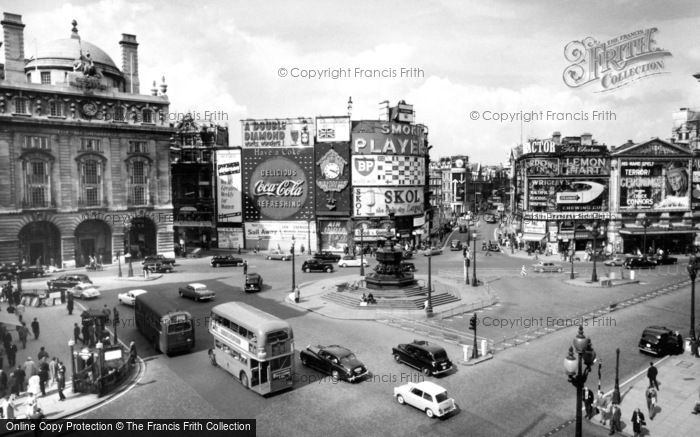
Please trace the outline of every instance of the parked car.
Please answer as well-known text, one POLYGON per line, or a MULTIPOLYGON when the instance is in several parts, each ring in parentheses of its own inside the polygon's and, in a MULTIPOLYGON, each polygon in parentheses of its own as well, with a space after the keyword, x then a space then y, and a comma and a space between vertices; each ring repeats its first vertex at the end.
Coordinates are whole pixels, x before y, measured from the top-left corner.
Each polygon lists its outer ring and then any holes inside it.
POLYGON ((19 276, 23 279, 40 277, 45 275, 45 271, 43 266, 29 266, 22 268, 19 272, 19 276))
POLYGON ((90 299, 99 297, 101 295, 99 291, 91 284, 86 283, 82 283, 76 285, 67 291, 72 294, 74 298, 83 299, 90 299))
POLYGON ((432 247, 423 251, 424 256, 427 256, 438 255, 442 254, 442 249, 440 248, 432 247))
POLYGON ((462 250, 463 246, 463 245, 461 240, 452 240, 450 243, 450 250, 453 251, 457 251, 462 250))
POLYGON ((67 275, 62 275, 55 279, 47 281, 47 285, 50 290, 54 290, 67 289, 71 288, 79 284, 92 284, 92 282, 87 275, 83 274, 65 274, 67 275))
POLYGON ((300 357, 301 363, 305 366, 313 368, 321 372, 329 375, 335 380, 343 380, 353 382, 360 380, 368 374, 368 371, 364 364, 348 349, 339 345, 321 346, 322 345, 314 346, 309 345, 300 352, 300 357))
POLYGON ((179 288, 178 292, 181 297, 189 297, 196 301, 208 299, 213 299, 215 296, 215 292, 208 289, 206 285, 199 283, 191 283, 179 288))
POLYGON ((682 345, 679 345, 677 337, 673 331, 665 327, 657 326, 648 326, 643 332, 638 345, 640 351, 659 356, 676 353, 682 350, 682 345))
POLYGON ((341 258, 340 254, 336 254, 331 252, 324 251, 326 252, 318 252, 313 255, 313 258, 316 259, 325 261, 330 262, 338 262, 341 258))
POLYGON ((561 265, 550 262, 541 261, 541 262, 532 265, 533 271, 541 273, 546 272, 557 272, 561 273, 563 271, 563 267, 561 265))
POLYGON ((302 271, 309 273, 313 271, 320 272, 325 272, 330 273, 334 271, 333 265, 328 262, 317 259, 311 259, 305 260, 302 266, 302 271))
POLYGON ((424 374, 428 376, 444 373, 452 369, 452 364, 447 355, 445 349, 439 346, 431 344, 426 341, 419 340, 415 340, 411 343, 405 344, 400 344, 392 349, 392 354, 396 362, 400 363, 404 363, 419 370, 424 374))
POLYGON ((401 267, 401 271, 404 272, 408 272, 412 273, 416 271, 416 269, 414 263, 413 263, 402 261, 400 265, 401 267))
POLYGON ((267 255, 266 259, 271 260, 279 260, 286 261, 291 259, 291 254, 282 252, 283 251, 277 250, 271 250, 267 255))
POLYGON ((262 290, 263 280, 261 276, 257 273, 247 273, 245 280, 245 292, 258 292, 262 290))
POLYGON ((215 268, 222 266, 234 266, 234 267, 243 265, 243 259, 239 258, 229 255, 223 256, 213 256, 210 262, 210 265, 215 268))
POLYGON ((656 261, 646 258, 629 258, 625 261, 624 266, 627 269, 656 269, 656 261))
POLYGON ((136 296, 146 293, 148 291, 141 289, 134 289, 136 290, 131 290, 125 293, 118 294, 118 302, 125 305, 134 306, 136 296))
POLYGON ((362 261, 365 267, 369 265, 369 264, 366 258, 362 259, 355 256, 350 255, 346 255, 338 262, 338 266, 343 268, 348 267, 360 267, 362 261))
POLYGON ((650 260, 654 261, 657 265, 668 265, 677 264, 679 260, 675 257, 673 257, 666 255, 661 257, 655 256, 650 258, 650 260))
POLYGON ((450 398, 444 388, 430 381, 424 381, 417 383, 410 383, 394 388, 394 396, 401 405, 407 404, 425 412, 429 418, 438 417, 442 417, 456 410, 456 405, 454 399, 450 398))
POLYGON ((160 261, 156 260, 150 260, 142 262, 142 266, 145 270, 147 268, 150 272, 169 273, 173 271, 173 265, 168 263, 164 263, 160 261))
POLYGON ((604 265, 609 266, 623 266, 625 262, 626 258, 620 257, 614 257, 604 262, 604 265))
POLYGON ((165 257, 165 256, 161 254, 157 254, 159 255, 147 256, 142 260, 142 265, 146 265, 144 264, 149 263, 159 262, 163 264, 168 264, 172 267, 175 264, 176 260, 172 258, 165 257))

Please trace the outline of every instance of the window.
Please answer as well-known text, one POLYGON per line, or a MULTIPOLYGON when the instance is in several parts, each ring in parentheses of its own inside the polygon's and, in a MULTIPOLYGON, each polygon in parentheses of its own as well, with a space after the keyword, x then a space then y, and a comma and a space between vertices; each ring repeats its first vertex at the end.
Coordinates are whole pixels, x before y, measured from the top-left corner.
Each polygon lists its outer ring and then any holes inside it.
POLYGON ((146 205, 149 203, 148 196, 148 168, 149 164, 143 160, 132 160, 129 166, 129 203, 133 205, 146 205))
POLYGON ((25 184, 25 206, 30 207, 48 207, 50 203, 50 190, 49 163, 43 160, 37 159, 34 159, 24 162, 25 184))
POLYGON ((49 72, 41 72, 40 76, 41 82, 41 84, 46 85, 52 84, 51 83, 51 73, 49 72))
POLYGON ((123 106, 117 106, 114 111, 114 121, 118 121, 121 122, 125 121, 125 110, 123 106))
POLYGON ((63 105, 60 101, 56 100, 52 100, 49 105, 50 113, 51 116, 59 117, 63 116, 63 105))
POLYGON ((14 102, 15 104, 14 112, 17 114, 29 114, 29 104, 28 99, 19 97, 21 98, 16 98, 14 102))
POLYGON ((153 112, 149 109, 145 109, 142 111, 143 123, 153 123, 153 112))
POLYGON ((144 141, 130 141, 129 144, 129 153, 147 153, 146 150, 146 142, 144 141))
POLYGON ((102 166, 100 161, 93 159, 88 159, 80 162, 80 183, 81 187, 80 198, 80 202, 81 206, 102 206, 102 166))
POLYGON ((94 139, 82 138, 81 141, 81 151, 90 151, 101 152, 101 147, 100 140, 98 139, 94 139))
POLYGON ((38 136, 26 136, 24 139, 24 147, 30 149, 49 149, 48 141, 48 137, 38 136))

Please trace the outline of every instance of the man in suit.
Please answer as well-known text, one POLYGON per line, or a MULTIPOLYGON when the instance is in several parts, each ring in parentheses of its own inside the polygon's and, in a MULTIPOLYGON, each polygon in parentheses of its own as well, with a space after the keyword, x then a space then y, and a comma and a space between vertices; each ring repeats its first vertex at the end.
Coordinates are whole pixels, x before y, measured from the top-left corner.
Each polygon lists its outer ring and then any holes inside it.
POLYGON ((644 415, 638 407, 634 412, 632 416, 631 420, 633 427, 634 437, 640 437, 642 432, 642 425, 646 425, 644 415))
POLYGON ((586 418, 590 420, 593 416, 593 408, 594 396, 592 391, 586 385, 583 390, 583 400, 585 408, 586 414, 586 418))

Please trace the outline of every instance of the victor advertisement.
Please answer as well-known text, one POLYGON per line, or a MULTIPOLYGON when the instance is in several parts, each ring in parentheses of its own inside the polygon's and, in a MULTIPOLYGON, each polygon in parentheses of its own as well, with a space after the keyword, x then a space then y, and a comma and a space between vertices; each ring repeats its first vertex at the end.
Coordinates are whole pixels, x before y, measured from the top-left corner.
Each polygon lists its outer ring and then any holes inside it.
POLYGON ((532 179, 528 180, 528 210, 548 212, 581 211, 603 211, 608 210, 609 201, 608 184, 608 179, 601 178, 591 179, 532 179))
POLYGON ((241 205, 242 201, 241 186, 241 150, 217 150, 215 163, 217 179, 217 223, 242 223, 242 210, 241 205))
POLYGON ((675 161, 663 162, 639 160, 621 161, 620 194, 620 210, 649 210, 680 211, 689 210, 690 204, 690 194, 691 182, 689 170, 689 161, 675 161))
POLYGON ((425 126, 385 121, 358 121, 353 123, 352 134, 352 155, 402 155, 425 156, 427 151, 425 144, 425 126))
POLYGON ((312 118, 297 118, 295 119, 276 119, 246 120, 241 120, 242 144, 242 148, 294 147, 309 147, 314 145, 314 122, 312 118))
POLYGON ((357 155, 352 157, 353 169, 353 186, 395 186, 399 185, 412 186, 424 186, 426 182, 425 173, 425 158, 421 156, 383 155, 357 155))
POLYGON ((313 149, 296 149, 294 155, 278 156, 268 156, 258 154, 256 149, 243 150, 243 172, 244 216, 246 221, 267 220, 311 220, 314 216, 314 207, 315 191, 313 187, 313 172, 314 160, 313 149))
POLYGON ((341 215, 348 216, 350 212, 350 161, 348 143, 319 143, 315 147, 315 157, 316 175, 314 188, 316 193, 315 207, 318 215, 341 215))
POLYGON ((357 187, 353 189, 353 215, 361 217, 387 216, 393 212, 396 216, 419 215, 424 213, 424 202, 423 187, 401 188, 385 188, 373 187, 369 188, 357 187))

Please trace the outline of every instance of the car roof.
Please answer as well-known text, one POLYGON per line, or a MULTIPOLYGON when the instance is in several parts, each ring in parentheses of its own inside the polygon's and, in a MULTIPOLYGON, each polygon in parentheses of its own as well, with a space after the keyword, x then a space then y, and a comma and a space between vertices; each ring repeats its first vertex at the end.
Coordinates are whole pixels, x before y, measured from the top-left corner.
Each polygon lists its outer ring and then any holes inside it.
POLYGON ((260 276, 260 274, 253 272, 249 273, 246 275, 251 278, 259 278, 260 276))
POLYGON ((644 332, 649 332, 663 334, 667 333, 672 332, 671 330, 665 327, 657 326, 649 326, 644 329, 644 332))
POLYGON ((320 348, 324 350, 338 356, 345 356, 351 354, 353 354, 353 352, 346 348, 338 345, 330 345, 328 346, 322 347, 320 348))
POLYGON ((446 389, 430 381, 422 381, 415 384, 414 387, 419 389, 429 394, 434 395, 441 393, 446 391, 446 389))
POLYGON ((410 345, 427 351, 432 353, 435 352, 443 351, 445 349, 441 347, 430 343, 426 341, 418 340, 414 340, 410 345))
POLYGON ((186 285, 193 287, 194 288, 206 288, 206 285, 201 283, 190 283, 186 285))
POLYGON ((147 292, 147 290, 139 289, 135 289, 133 290, 129 290, 128 294, 129 293, 131 293, 133 295, 137 295, 142 294, 147 292))

